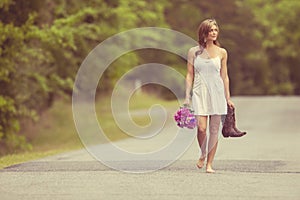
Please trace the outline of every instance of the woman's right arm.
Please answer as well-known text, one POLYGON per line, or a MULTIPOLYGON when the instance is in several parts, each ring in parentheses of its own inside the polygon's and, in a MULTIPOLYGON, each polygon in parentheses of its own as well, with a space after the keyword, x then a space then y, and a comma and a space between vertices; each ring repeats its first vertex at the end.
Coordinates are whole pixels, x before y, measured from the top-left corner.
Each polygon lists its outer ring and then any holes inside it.
POLYGON ((194 52, 193 48, 191 48, 188 53, 187 66, 186 83, 186 91, 185 100, 184 104, 190 104, 191 96, 191 92, 193 84, 194 74, 194 65, 193 67, 194 59, 194 52))

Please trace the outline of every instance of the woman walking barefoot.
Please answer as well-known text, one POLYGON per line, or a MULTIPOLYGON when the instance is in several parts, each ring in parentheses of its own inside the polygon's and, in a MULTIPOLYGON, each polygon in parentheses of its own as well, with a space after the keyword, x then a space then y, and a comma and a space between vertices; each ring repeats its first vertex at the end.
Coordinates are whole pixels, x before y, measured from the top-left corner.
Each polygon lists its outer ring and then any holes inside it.
POLYGON ((200 25, 198 31, 198 45, 190 49, 188 53, 186 84, 186 93, 185 104, 190 104, 191 99, 198 121, 197 138, 201 150, 201 154, 197 164, 197 168, 203 168, 206 159, 206 173, 214 173, 212 165, 217 148, 219 131, 221 131, 221 116, 227 114, 227 106, 234 107, 233 103, 230 99, 229 80, 227 70, 227 51, 223 48, 221 48, 217 40, 219 29, 217 22, 213 19, 205 19, 200 25), (209 138, 207 139, 206 131, 208 127, 209 133, 209 138))

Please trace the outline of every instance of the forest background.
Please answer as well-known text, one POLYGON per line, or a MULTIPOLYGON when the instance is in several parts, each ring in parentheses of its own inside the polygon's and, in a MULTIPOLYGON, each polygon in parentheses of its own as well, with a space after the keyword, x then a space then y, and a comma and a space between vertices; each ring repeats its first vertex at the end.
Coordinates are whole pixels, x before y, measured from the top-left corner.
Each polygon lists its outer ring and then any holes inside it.
MULTIPOLYGON (((144 27, 163 27, 181 32, 197 40, 197 28, 202 19, 214 17, 218 22, 221 30, 219 40, 222 46, 226 48, 229 54, 228 64, 232 95, 300 95, 300 47, 300 25, 298 21, 300 14, 300 1, 292 0, 271 0, 267 1, 253 0, 213 0, 209 1, 187 0, 70 0, 0 0, 0 151, 0 155, 30 149, 27 136, 22 133, 29 119, 35 121, 57 101, 63 97, 70 99, 72 94, 74 79, 81 64, 90 51, 103 41, 113 35, 133 28, 144 27)), ((101 80, 103 87, 98 89, 97 94, 101 96, 109 95, 116 81, 126 72, 136 66, 144 63, 157 62, 173 67, 184 75, 186 71, 186 61, 169 53, 152 49, 143 49, 124 55, 116 60, 105 72, 101 80)), ((154 85, 148 85, 146 90, 166 99, 172 99, 172 94, 165 88, 154 85)))

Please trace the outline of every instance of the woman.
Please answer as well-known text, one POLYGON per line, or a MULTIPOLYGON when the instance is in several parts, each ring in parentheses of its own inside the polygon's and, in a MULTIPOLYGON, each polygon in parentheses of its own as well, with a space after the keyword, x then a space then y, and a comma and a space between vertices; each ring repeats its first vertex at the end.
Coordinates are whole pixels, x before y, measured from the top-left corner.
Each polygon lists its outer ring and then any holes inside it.
POLYGON ((212 167, 213 160, 216 152, 218 141, 218 134, 221 129, 221 116, 227 114, 227 106, 234 107, 233 103, 230 99, 229 80, 227 70, 227 51, 223 48, 221 48, 217 40, 219 29, 217 22, 213 19, 205 19, 200 25, 198 31, 198 41, 199 45, 191 48, 188 53, 187 71, 186 80, 186 93, 185 104, 190 104, 191 99, 198 122, 197 138, 201 150, 201 154, 197 164, 197 168, 202 168, 207 156, 206 172, 211 173, 215 172, 212 167), (206 150, 207 142, 206 131, 209 127, 208 154, 206 150))

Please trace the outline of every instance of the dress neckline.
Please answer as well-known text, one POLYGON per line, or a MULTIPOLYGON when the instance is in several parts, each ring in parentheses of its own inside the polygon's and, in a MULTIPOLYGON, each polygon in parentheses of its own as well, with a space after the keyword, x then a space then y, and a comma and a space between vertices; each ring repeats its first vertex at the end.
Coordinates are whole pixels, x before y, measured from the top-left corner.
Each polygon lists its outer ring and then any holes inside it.
POLYGON ((198 55, 196 56, 198 57, 205 60, 210 60, 218 58, 221 58, 218 56, 211 58, 204 58, 198 55))

